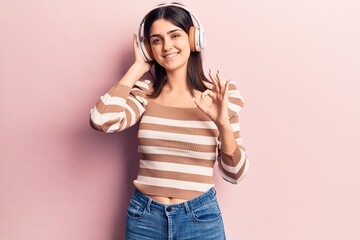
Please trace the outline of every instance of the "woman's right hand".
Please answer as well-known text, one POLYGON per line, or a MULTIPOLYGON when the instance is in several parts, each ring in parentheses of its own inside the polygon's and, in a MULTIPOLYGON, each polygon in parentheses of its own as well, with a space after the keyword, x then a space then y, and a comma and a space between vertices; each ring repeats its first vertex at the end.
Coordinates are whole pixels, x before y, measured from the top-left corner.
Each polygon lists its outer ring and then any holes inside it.
POLYGON ((140 52, 139 45, 138 47, 137 37, 135 33, 133 36, 133 48, 135 60, 134 65, 137 67, 135 68, 141 69, 144 71, 143 73, 150 71, 152 65, 151 62, 146 62, 140 52))

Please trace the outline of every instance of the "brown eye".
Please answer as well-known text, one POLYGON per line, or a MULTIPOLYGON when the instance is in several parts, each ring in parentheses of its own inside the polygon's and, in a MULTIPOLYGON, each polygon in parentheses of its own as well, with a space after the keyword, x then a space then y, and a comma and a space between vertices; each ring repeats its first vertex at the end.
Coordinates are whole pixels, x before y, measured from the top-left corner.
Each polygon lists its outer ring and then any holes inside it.
POLYGON ((155 38, 150 42, 154 45, 158 45, 157 44, 161 43, 161 39, 157 38, 155 38))
POLYGON ((174 39, 180 37, 182 36, 179 34, 175 34, 170 37, 174 39))

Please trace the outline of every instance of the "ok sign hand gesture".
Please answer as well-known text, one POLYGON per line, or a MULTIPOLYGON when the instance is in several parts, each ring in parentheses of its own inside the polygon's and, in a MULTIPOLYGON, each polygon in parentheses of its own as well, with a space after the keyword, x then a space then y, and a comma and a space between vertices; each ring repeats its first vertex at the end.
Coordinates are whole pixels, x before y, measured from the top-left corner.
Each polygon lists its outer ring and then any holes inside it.
POLYGON ((213 83, 213 86, 212 90, 208 89, 203 92, 198 96, 194 100, 198 108, 208 115, 211 120, 218 126, 216 127, 222 127, 229 123, 228 106, 228 100, 229 80, 225 81, 221 81, 219 71, 214 75, 209 68, 209 76, 213 83), (212 102, 209 104, 204 101, 207 96, 211 97, 212 102))

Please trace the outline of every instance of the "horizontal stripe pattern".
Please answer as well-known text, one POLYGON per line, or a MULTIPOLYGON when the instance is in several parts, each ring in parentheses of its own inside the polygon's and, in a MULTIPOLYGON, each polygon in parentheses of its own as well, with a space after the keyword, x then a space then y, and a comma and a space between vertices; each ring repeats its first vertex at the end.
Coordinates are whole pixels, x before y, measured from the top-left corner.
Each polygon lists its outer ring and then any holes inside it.
POLYGON ((149 161, 154 161, 169 162, 170 158, 172 163, 176 163, 192 165, 207 167, 209 167, 213 168, 215 162, 207 160, 190 157, 184 157, 176 155, 155 154, 152 154, 140 153, 140 159, 141 159, 149 161))
POLYGON ((193 151, 176 148, 159 147, 151 146, 139 146, 139 152, 141 153, 154 154, 164 154, 169 155, 169 156, 171 160, 171 156, 176 156, 189 157, 207 160, 215 160, 216 158, 214 153, 203 152, 193 151))
POLYGON ((178 149, 194 151, 203 152, 210 152, 212 153, 216 151, 216 145, 208 145, 191 143, 187 142, 183 142, 179 145, 179 141, 174 141, 163 139, 165 140, 157 139, 152 139, 148 138, 148 139, 143 138, 139 138, 139 143, 141 146, 145 146, 162 147, 173 149, 178 149))
POLYGON ((179 180, 183 181, 196 182, 211 184, 213 184, 213 176, 205 176, 203 175, 191 174, 180 172, 165 171, 145 168, 139 168, 139 170, 138 174, 142 176, 154 177, 161 178, 179 180))
POLYGON ((142 123, 151 123, 159 125, 177 127, 183 127, 187 128, 190 126, 194 128, 205 129, 217 129, 216 125, 211 121, 200 121, 192 120, 194 121, 188 120, 189 121, 179 120, 167 119, 156 117, 148 116, 144 116, 142 119, 142 123))
POLYGON ((147 138, 163 140, 175 141, 180 142, 198 144, 200 143, 206 145, 216 145, 217 143, 216 139, 212 136, 201 136, 186 134, 174 133, 164 132, 152 130, 139 130, 138 134, 139 138, 147 138))
POLYGON ((121 131, 134 125, 138 121, 145 110, 148 101, 146 93, 149 89, 149 80, 144 81, 137 81, 137 82, 132 89, 124 85, 117 83, 108 92, 101 96, 99 101, 90 111, 90 116, 91 126, 100 131, 109 132, 121 131))
POLYGON ((168 171, 185 173, 190 174, 195 174, 207 176, 212 176, 213 174, 213 170, 212 168, 199 166, 189 165, 176 163, 162 162, 152 161, 140 160, 140 168, 144 168, 157 170, 168 171))
MULTIPOLYGON (((141 127, 140 125, 140 130, 144 129, 147 130, 151 130, 164 132, 173 133, 187 134, 199 136, 209 136, 209 135, 213 136, 217 136, 218 132, 217 129, 213 129, 193 128, 186 127, 170 126, 166 126, 157 124, 153 124, 145 123, 142 122, 141 127)), ((236 126, 233 127, 236 128, 236 126)))
POLYGON ((118 83, 107 92, 91 110, 91 124, 95 129, 107 132, 121 131, 133 125, 140 120, 138 135, 139 143, 138 151, 140 159, 138 175, 133 184, 141 191, 146 194, 172 197, 186 199, 190 199, 200 195, 214 186, 213 177, 213 170, 214 164, 217 160, 220 175, 227 181, 236 184, 244 177, 249 166, 245 149, 242 145, 238 112, 243 108, 244 102, 234 82, 230 82, 228 97, 229 120, 237 143, 239 147, 231 154, 222 152, 216 125, 199 108, 178 108, 161 105, 148 98, 147 94, 151 92, 152 88, 151 82, 147 80, 139 80, 132 89, 118 83))

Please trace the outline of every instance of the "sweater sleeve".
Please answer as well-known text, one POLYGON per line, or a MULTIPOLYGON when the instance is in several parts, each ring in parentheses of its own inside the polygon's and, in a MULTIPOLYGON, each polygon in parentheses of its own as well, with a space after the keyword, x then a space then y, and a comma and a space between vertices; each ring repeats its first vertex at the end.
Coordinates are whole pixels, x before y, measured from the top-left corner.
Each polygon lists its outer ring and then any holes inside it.
POLYGON ((149 93, 151 85, 151 81, 147 80, 138 80, 132 88, 121 84, 118 82, 104 95, 100 97, 100 99, 94 107, 90 111, 90 124, 94 129, 108 133, 112 132, 121 131, 134 125, 141 117, 145 110, 148 100, 147 94, 149 93))
POLYGON ((233 153, 226 153, 221 149, 221 141, 218 146, 218 155, 217 157, 219 172, 223 179, 231 183, 236 184, 240 182, 245 176, 249 166, 249 162, 247 156, 245 152, 245 148, 242 144, 242 139, 240 133, 240 126, 238 112, 242 109, 244 105, 244 101, 237 87, 235 82, 230 82, 229 90, 228 94, 229 100, 228 104, 229 114, 229 120, 231 124, 234 135, 238 146, 233 153))

